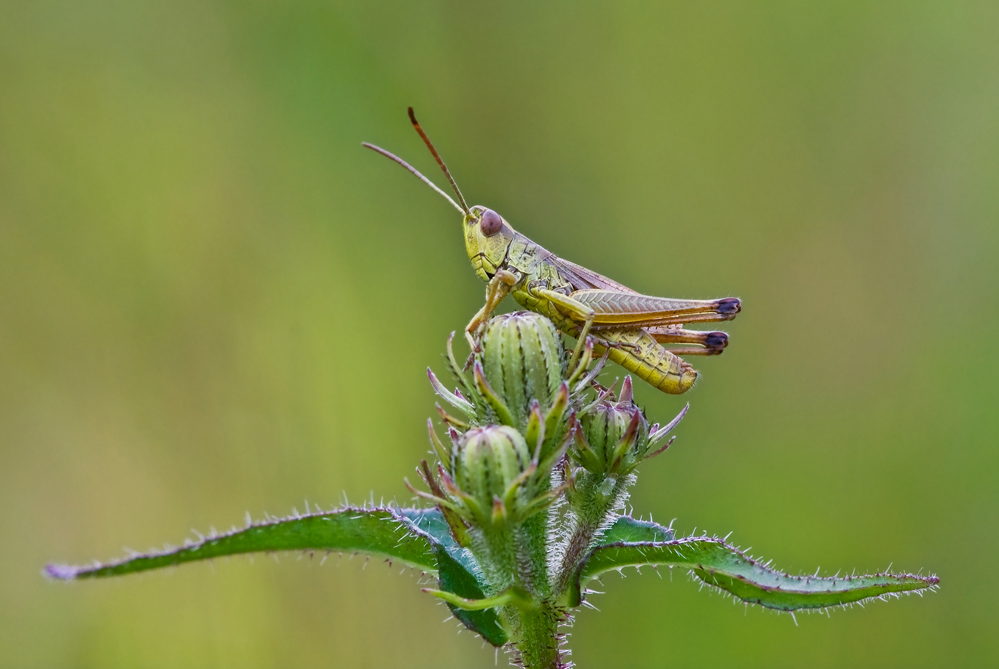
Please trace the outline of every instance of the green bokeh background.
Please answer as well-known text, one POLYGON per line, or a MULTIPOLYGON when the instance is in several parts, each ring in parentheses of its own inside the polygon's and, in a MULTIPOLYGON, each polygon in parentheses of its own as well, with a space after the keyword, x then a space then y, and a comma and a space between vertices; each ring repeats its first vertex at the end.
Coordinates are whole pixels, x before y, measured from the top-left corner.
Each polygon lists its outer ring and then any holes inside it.
POLYGON ((632 500, 637 513, 723 534, 791 571, 929 569, 943 578, 936 595, 791 620, 702 592, 684 577, 610 577, 594 611, 583 611, 572 631, 573 657, 582 667, 988 666, 999 662, 997 427, 999 260, 999 4, 988 2, 545 3, 399 3, 8 0, 0 4, 0 637, 0 665, 7 667, 493 667, 493 652, 456 626, 410 575, 362 560, 236 559, 114 581, 56 585, 39 575, 46 561, 82 562, 182 540, 187 534, 313 503, 410 498, 402 483, 427 450, 423 424, 434 403, 423 371, 481 304, 483 287, 467 264, 455 211, 405 172, 359 147, 362 140, 380 143, 442 181, 404 114, 412 103, 472 202, 490 205, 538 243, 644 292, 679 297, 741 296, 745 303, 725 355, 696 362, 703 380, 683 399, 637 389, 652 419, 670 418, 688 399, 693 406, 669 455, 646 466, 632 500))

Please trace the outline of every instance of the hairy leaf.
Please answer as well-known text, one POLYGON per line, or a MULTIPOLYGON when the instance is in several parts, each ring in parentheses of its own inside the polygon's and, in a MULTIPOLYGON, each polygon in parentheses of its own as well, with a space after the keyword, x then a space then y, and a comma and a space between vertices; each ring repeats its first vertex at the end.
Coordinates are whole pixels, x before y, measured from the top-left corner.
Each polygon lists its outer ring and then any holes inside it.
MULTIPOLYGON (((466 598, 480 598, 484 596, 479 570, 471 554, 454 541, 446 522, 438 509, 368 509, 346 508, 335 512, 311 514, 251 524, 246 528, 187 542, 183 547, 132 555, 120 560, 88 566, 47 565, 45 572, 51 577, 65 580, 117 576, 219 557, 258 552, 293 551, 356 552, 379 556, 404 563, 427 572, 441 571, 438 575, 442 589, 466 598)), ((494 610, 466 611, 452 608, 453 614, 468 627, 497 647, 506 643, 507 637, 494 610)))
POLYGON ((404 521, 397 510, 345 508, 334 512, 311 514, 250 524, 246 528, 187 542, 183 547, 132 555, 120 560, 88 566, 47 565, 46 574, 57 579, 79 579, 121 575, 218 557, 257 552, 292 551, 357 552, 386 557, 426 571, 435 571, 437 565, 433 541, 428 535, 414 530, 411 524, 404 521))
MULTIPOLYGON (((436 543, 439 585, 441 589, 468 599, 484 599, 486 587, 481 577, 481 572, 471 552, 457 544, 441 512, 437 508, 427 509, 401 509, 400 514, 417 529, 429 535, 436 543)), ((508 640, 507 634, 501 625, 495 609, 473 611, 457 608, 448 603, 449 608, 454 616, 468 628, 479 634, 493 646, 503 646, 508 640)))
POLYGON ((582 602, 581 588, 586 582, 602 573, 628 566, 658 565, 688 569, 698 578, 710 585, 728 592, 746 602, 784 611, 825 608, 935 588, 939 581, 937 577, 887 573, 862 576, 790 576, 774 570, 716 538, 701 537, 664 542, 632 542, 606 543, 593 548, 578 571, 574 589, 569 594, 569 606, 577 606, 582 602))
POLYGON ((672 541, 675 537, 671 529, 650 521, 637 520, 629 516, 620 516, 611 527, 604 532, 599 542, 600 545, 628 542, 661 542, 672 541))
POLYGON ((396 510, 401 520, 420 532, 427 535, 433 541, 449 549, 461 549, 453 537, 450 529, 442 513, 436 506, 432 508, 401 508, 396 510))
MULTIPOLYGON (((438 545, 438 576, 441 589, 467 599, 484 599, 486 595, 478 578, 442 546, 438 545)), ((493 646, 503 646, 508 640, 508 636, 501 624, 496 609, 474 610, 460 609, 447 602, 447 604, 453 615, 468 628, 478 633, 493 646)))

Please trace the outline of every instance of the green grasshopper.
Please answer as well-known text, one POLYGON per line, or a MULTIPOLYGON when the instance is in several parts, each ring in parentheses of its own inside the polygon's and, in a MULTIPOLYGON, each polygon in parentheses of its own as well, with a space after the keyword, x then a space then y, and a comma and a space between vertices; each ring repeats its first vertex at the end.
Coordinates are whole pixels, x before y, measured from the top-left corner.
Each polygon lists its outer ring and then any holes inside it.
POLYGON ((555 255, 516 231, 497 212, 482 206, 468 206, 443 160, 409 108, 409 119, 442 170, 457 197, 457 202, 405 161, 383 149, 368 143, 362 144, 401 165, 445 198, 462 214, 466 248, 470 260, 478 276, 487 283, 485 303, 465 328, 465 336, 474 352, 477 346, 475 336, 505 296, 510 295, 523 307, 550 318, 560 330, 576 338, 577 342, 570 364, 579 361, 587 338, 592 337, 598 353, 602 351, 612 360, 661 391, 672 394, 680 394, 689 390, 697 379, 697 371, 678 355, 712 355, 721 353, 728 343, 727 333, 683 329, 683 324, 732 320, 741 309, 740 299, 690 300, 664 298, 644 295, 597 273, 555 255))

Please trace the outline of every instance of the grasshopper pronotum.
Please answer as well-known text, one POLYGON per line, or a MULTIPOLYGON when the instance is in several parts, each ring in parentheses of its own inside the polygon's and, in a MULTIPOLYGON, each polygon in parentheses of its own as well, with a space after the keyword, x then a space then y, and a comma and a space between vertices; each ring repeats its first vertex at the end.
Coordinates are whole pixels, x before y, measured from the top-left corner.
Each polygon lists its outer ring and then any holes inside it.
POLYGON ((598 349, 606 349, 609 358, 660 390, 672 394, 684 393, 694 384, 698 373, 678 355, 712 355, 721 353, 728 343, 727 333, 682 329, 685 323, 725 321, 733 319, 741 309, 740 299, 730 297, 716 300, 684 300, 643 295, 604 276, 554 255, 515 230, 496 212, 482 206, 468 206, 444 162, 409 107, 410 120, 441 168, 457 197, 457 202, 402 159, 370 143, 362 144, 400 164, 449 201, 462 214, 467 254, 478 276, 487 283, 485 304, 467 325, 465 334, 470 346, 476 348, 475 335, 502 299, 509 294, 521 305, 551 319, 561 331, 578 338, 572 361, 578 360, 587 337, 591 337, 598 349))

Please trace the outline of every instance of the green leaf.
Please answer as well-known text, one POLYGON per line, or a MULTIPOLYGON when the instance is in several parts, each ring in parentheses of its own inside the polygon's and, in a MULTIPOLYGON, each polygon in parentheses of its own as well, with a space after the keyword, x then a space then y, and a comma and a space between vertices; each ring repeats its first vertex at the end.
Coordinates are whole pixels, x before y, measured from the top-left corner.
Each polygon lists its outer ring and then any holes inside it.
POLYGON ((637 520, 629 516, 620 516, 610 528, 604 532, 598 543, 602 545, 627 542, 663 542, 672 541, 675 537, 671 529, 650 521, 637 520))
MULTIPOLYGON (((134 555, 121 560, 88 566, 48 565, 45 570, 49 577, 66 580, 117 576, 219 557, 258 552, 291 551, 358 552, 398 561, 427 572, 437 572, 440 563, 439 583, 442 589, 465 598, 479 599, 484 597, 480 571, 471 553, 456 543, 439 509, 368 509, 346 508, 336 511, 267 521, 216 536, 202 537, 179 548, 134 555)), ((506 644, 507 636, 494 609, 471 612, 452 608, 454 616, 495 646, 506 644)))
MULTIPOLYGON (((477 577, 442 546, 438 544, 437 551, 439 585, 442 590, 453 593, 465 599, 479 600, 487 598, 477 577)), ((496 609, 474 610, 461 609, 448 602, 447 605, 454 616, 468 628, 479 634, 492 645, 498 647, 504 645, 508 640, 508 635, 502 626, 496 609)))
MULTIPOLYGON (((439 509, 401 509, 400 514, 419 531, 424 532, 436 543, 439 585, 441 589, 467 599, 485 599, 485 586, 480 569, 471 552, 456 543, 439 509)), ((496 609, 472 611, 458 608, 448 603, 449 608, 454 616, 468 628, 479 634, 491 644, 498 647, 508 642, 508 636, 500 622, 496 609)))
POLYGON ((441 511, 436 507, 431 508, 402 508, 396 510, 401 520, 419 532, 428 535, 433 542, 443 545, 450 550, 461 548, 454 539, 450 529, 441 511))
POLYGON ((218 557, 257 552, 290 551, 360 552, 398 561, 426 571, 437 571, 434 541, 425 533, 417 531, 395 510, 346 508, 334 512, 318 513, 251 524, 246 528, 187 542, 183 547, 135 555, 117 561, 89 566, 48 565, 45 572, 51 577, 64 580, 116 576, 218 557))
POLYGON ((581 589, 584 584, 602 573, 628 566, 661 565, 688 569, 703 582, 732 594, 745 602, 783 611, 825 608, 924 590, 935 590, 940 580, 935 576, 922 576, 910 574, 881 574, 842 577, 790 576, 774 570, 716 538, 701 537, 662 542, 629 542, 605 543, 594 548, 584 560, 569 596, 569 606, 578 606, 582 600, 581 589))

